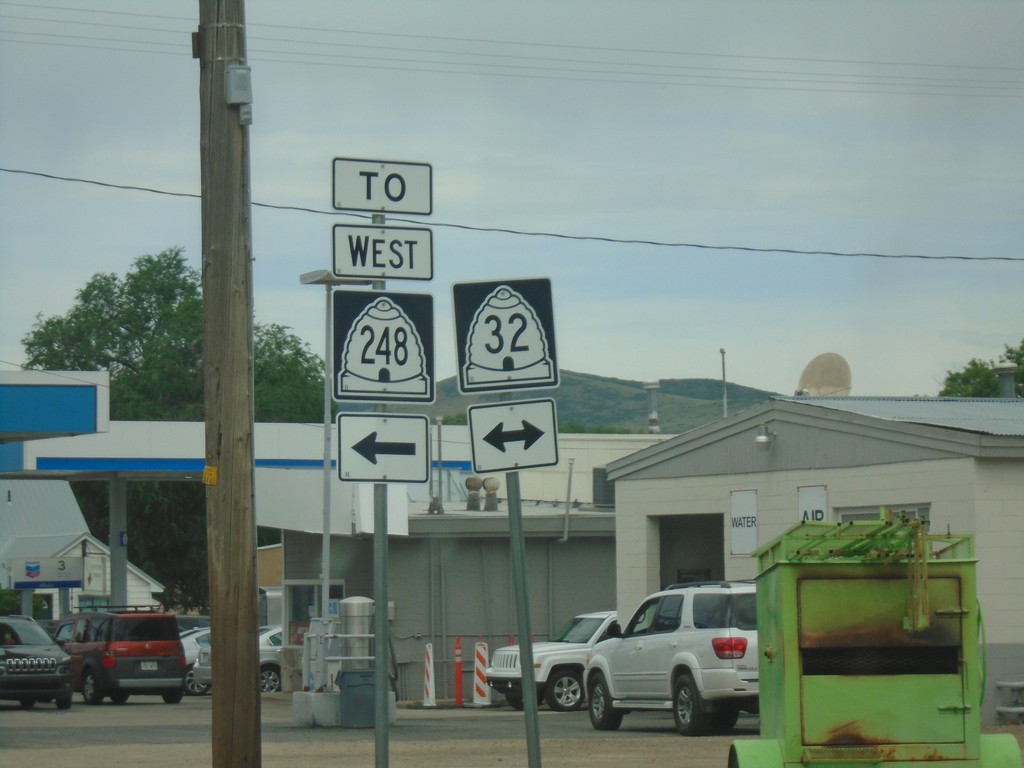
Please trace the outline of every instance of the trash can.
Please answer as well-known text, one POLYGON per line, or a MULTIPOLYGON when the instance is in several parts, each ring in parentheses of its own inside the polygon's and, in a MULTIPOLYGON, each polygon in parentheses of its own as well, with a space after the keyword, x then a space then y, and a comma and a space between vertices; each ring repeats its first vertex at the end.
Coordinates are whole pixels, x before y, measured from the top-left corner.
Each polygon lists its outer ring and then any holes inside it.
POLYGON ((374 670, 343 670, 338 673, 336 683, 340 691, 340 726, 352 728, 371 728, 375 726, 375 697, 374 670))

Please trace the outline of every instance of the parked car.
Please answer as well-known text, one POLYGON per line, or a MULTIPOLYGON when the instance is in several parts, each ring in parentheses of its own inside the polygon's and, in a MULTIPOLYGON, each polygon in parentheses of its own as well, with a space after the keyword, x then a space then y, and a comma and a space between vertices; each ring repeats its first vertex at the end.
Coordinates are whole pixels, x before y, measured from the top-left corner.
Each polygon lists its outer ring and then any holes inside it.
POLYGON ((726 730, 735 725, 741 710, 757 713, 759 691, 755 585, 751 582, 717 582, 675 585, 646 598, 619 635, 596 645, 584 673, 591 724, 598 730, 617 730, 624 715, 633 710, 671 710, 680 735, 697 736, 712 730, 726 730))
MULTIPOLYGON (((281 691, 281 663, 280 658, 283 641, 282 628, 276 625, 259 628, 259 688, 262 693, 281 691)), ((197 660, 193 667, 194 677, 196 685, 212 685, 212 646, 208 644, 200 649, 197 660)))
POLYGON ((209 692, 211 686, 198 682, 195 678, 195 666, 201 649, 210 645, 210 628, 205 628, 187 630, 181 633, 181 637, 188 669, 185 678, 185 695, 203 695, 209 692))
MULTIPOLYGON (((551 709, 558 711, 571 711, 580 709, 584 705, 583 670, 590 652, 596 643, 606 638, 609 626, 616 620, 615 611, 602 611, 577 615, 571 619, 548 641, 533 644, 534 678, 538 703, 545 701, 551 709)), ((520 710, 524 708, 519 644, 498 648, 492 655, 489 666, 485 670, 486 683, 493 689, 503 694, 512 707, 520 710)))
POLYGON ((182 634, 190 630, 199 629, 208 629, 210 625, 210 620, 209 616, 202 615, 182 614, 175 614, 175 619, 182 634))
POLYGON ((30 708, 38 701, 55 701, 57 709, 69 709, 72 705, 72 677, 70 657, 43 628, 31 618, 20 616, 0 617, 0 699, 19 701, 23 708, 30 708))
POLYGON ((70 615, 61 621, 56 630, 56 640, 71 657, 75 691, 80 691, 86 704, 100 704, 106 696, 120 705, 136 694, 160 695, 166 703, 179 703, 183 696, 187 667, 184 650, 174 615, 151 609, 129 608, 85 611, 70 615))

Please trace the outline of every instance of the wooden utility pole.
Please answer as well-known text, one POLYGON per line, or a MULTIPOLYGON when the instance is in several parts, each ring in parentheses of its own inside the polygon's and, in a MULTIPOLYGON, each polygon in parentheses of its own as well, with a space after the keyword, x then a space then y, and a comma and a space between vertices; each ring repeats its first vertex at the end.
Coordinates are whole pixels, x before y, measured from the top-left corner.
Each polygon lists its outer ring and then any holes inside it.
POLYGON ((209 588, 212 634, 212 767, 217 768, 253 768, 261 764, 255 509, 254 504, 252 278, 249 163, 247 126, 251 121, 251 88, 246 58, 243 0, 199 0, 199 29, 192 48, 200 63, 202 215, 202 280, 204 303, 205 482, 207 489, 209 588))

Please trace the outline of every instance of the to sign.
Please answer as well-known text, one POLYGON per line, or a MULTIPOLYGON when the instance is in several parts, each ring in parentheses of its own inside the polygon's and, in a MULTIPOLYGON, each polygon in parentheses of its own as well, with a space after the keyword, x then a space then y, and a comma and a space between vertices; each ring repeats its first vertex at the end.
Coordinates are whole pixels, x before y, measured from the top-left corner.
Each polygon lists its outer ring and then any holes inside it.
POLYGON ((555 338, 550 280, 543 278, 490 282, 453 284, 453 295, 460 392, 468 393, 557 386, 559 378, 555 349, 555 338))
POLYGON ((556 410, 553 398, 530 401, 506 402, 468 407, 468 416, 474 471, 479 473, 505 471, 515 471, 527 468, 554 465, 558 463, 556 410))
POLYGON ((384 414, 342 414, 337 419, 339 441, 338 470, 340 480, 352 482, 427 482, 429 466, 429 421, 428 416, 384 414))
POLYGON ((359 225, 335 225, 333 229, 333 274, 338 277, 431 280, 433 276, 432 247, 432 231, 425 228, 390 227, 359 225))
POLYGON ((434 402, 433 296, 426 294, 345 290, 335 290, 332 295, 333 323, 333 390, 335 399, 341 401, 383 401, 434 402))
POLYGON ((429 164, 343 158, 334 158, 333 163, 333 204, 335 209, 376 212, 388 212, 414 214, 430 214, 432 210, 432 168, 429 164))

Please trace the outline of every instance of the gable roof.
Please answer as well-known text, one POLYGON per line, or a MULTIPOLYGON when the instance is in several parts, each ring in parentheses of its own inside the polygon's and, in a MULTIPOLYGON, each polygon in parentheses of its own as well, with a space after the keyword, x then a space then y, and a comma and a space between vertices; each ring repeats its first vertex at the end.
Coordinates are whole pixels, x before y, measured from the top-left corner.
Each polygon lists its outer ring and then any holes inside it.
MULTIPOLYGON (((9 559, 32 557, 61 557, 85 540, 98 550, 107 553, 110 548, 90 534, 87 524, 68 482, 61 480, 0 479, 0 567, 9 559)), ((151 592, 163 592, 165 586, 129 562, 128 570, 147 583, 151 592)))
POLYGON ((831 467, 848 467, 962 457, 1024 460, 1024 399, 775 397, 770 401, 690 431, 608 464, 608 479, 646 479, 719 474, 734 474, 831 467), (754 451, 754 436, 761 427, 772 435, 770 451, 754 451))
POLYGON ((1024 436, 1024 399, 976 398, 900 398, 866 397, 777 397, 773 400, 802 403, 808 405, 859 414, 879 419, 937 426, 982 434, 1010 436, 1024 436))
POLYGON ((4 513, 0 515, 0 542, 18 537, 64 535, 78 535, 88 532, 88 527, 68 482, 58 480, 36 480, 0 479, 0 502, 5 506, 4 513))

